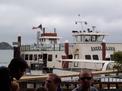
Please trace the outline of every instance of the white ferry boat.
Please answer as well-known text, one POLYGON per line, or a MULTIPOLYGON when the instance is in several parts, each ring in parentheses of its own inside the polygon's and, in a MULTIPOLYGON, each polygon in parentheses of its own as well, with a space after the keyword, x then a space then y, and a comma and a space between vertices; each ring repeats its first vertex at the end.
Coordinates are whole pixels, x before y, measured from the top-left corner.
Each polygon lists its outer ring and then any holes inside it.
MULTIPOLYGON (((21 45, 21 54, 23 57, 28 63, 32 71, 33 70, 40 70, 44 68, 51 68, 68 69, 72 69, 85 68, 95 70, 102 70, 107 68, 108 69, 112 68, 112 64, 110 63, 113 63, 113 56, 112 56, 114 52, 118 51, 122 51, 122 43, 105 43, 104 41, 104 37, 107 35, 104 33, 102 33, 95 30, 95 26, 91 27, 91 29, 89 28, 84 29, 86 30, 78 31, 72 31, 73 43, 68 43, 68 41, 63 42, 65 43, 60 43, 60 41, 61 37, 59 37, 55 29, 54 32, 47 32, 43 26, 42 28, 42 25, 37 26, 39 27, 35 27, 32 29, 40 29, 38 30, 37 31, 37 42, 36 44, 28 45, 21 45), (105 68, 104 66, 105 64, 105 68)), ((85 22, 81 22, 85 24, 87 23, 85 22)), ((76 24, 78 23, 77 21, 76 24)))

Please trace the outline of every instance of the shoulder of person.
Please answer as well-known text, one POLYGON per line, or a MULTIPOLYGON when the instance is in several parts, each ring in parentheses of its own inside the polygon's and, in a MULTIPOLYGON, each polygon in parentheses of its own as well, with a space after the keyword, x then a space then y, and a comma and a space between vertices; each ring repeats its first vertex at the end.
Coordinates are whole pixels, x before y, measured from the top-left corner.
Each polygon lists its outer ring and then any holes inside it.
POLYGON ((7 67, 3 66, 0 66, 0 70, 1 74, 3 72, 8 72, 9 71, 7 67))
POLYGON ((9 73, 9 69, 8 68, 4 66, 0 66, 0 79, 2 80, 6 79, 9 80, 9 75, 10 77, 9 73))
POLYGON ((12 91, 19 91, 19 83, 16 81, 12 81, 11 83, 12 91))

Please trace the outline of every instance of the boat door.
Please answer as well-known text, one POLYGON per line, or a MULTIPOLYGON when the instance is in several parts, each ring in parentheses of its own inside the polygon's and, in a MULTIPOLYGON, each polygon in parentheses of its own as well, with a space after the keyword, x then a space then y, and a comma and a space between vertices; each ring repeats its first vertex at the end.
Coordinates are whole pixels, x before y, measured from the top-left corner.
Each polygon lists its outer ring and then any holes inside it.
POLYGON ((43 54, 42 56, 43 66, 46 67, 47 67, 47 54, 43 54))

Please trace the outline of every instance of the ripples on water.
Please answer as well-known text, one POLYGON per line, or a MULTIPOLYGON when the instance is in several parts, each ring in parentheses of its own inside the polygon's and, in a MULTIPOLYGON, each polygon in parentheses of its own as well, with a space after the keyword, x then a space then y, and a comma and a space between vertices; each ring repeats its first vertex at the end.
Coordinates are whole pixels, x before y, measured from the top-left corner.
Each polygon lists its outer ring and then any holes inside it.
POLYGON ((0 66, 7 66, 13 57, 13 50, 0 50, 0 66))

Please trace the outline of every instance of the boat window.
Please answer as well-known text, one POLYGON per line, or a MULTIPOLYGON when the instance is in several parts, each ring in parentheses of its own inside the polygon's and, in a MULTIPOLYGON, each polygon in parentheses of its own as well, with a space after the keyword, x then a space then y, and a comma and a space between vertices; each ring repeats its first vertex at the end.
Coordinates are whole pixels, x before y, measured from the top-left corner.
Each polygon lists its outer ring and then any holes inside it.
POLYGON ((89 42, 90 40, 90 36, 85 36, 85 42, 89 42))
POLYGON ((79 59, 79 54, 74 54, 74 59, 79 59))
POLYGON ((34 60, 37 60, 37 54, 34 54, 34 60))
POLYGON ((114 61, 112 60, 114 60, 114 56, 112 55, 110 55, 110 60, 114 61))
POLYGON ((48 61, 52 61, 52 55, 48 55, 48 61))
POLYGON ((31 53, 29 56, 29 60, 33 60, 33 55, 31 53))
POLYGON ((96 42, 97 38, 96 34, 95 36, 91 36, 91 42, 96 42))
POLYGON ((85 59, 91 59, 91 55, 85 55, 85 59))
POLYGON ((30 64, 32 65, 30 66, 31 70, 35 70, 35 65, 34 64, 30 64))
POLYGON ((78 62, 74 62, 74 67, 78 67, 78 62))
POLYGON ((68 55, 69 60, 70 59, 73 59, 73 55, 68 55))
POLYGON ((40 53, 38 56, 38 59, 42 59, 42 55, 40 53))
POLYGON ((86 38, 85 41, 86 42, 90 41, 86 38))
POLYGON ((80 40, 82 43, 82 36, 80 36, 80 40))
POLYGON ((98 35, 97 37, 97 41, 100 42, 102 42, 104 37, 104 35, 102 36, 103 35, 98 35))
POLYGON ((78 36, 75 36, 76 40, 77 43, 78 41, 78 36))
POLYGON ((57 58, 57 55, 55 55, 55 58, 57 58))
POLYGON ((93 55, 93 60, 99 60, 98 55, 93 55))
POLYGON ((25 54, 25 60, 28 60, 28 54, 25 54))
POLYGON ((47 54, 43 54, 43 56, 42 57, 44 62, 48 61, 47 60, 47 54))
POLYGON ((105 60, 110 60, 110 56, 109 58, 105 58, 105 60))

